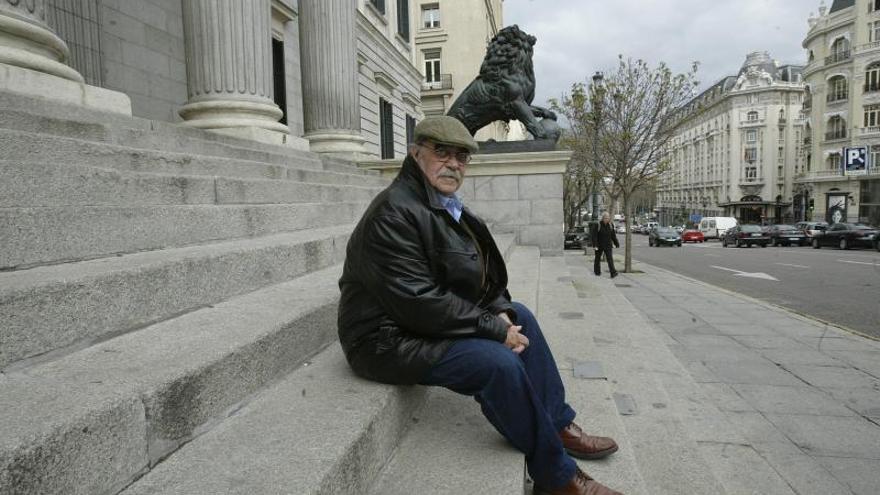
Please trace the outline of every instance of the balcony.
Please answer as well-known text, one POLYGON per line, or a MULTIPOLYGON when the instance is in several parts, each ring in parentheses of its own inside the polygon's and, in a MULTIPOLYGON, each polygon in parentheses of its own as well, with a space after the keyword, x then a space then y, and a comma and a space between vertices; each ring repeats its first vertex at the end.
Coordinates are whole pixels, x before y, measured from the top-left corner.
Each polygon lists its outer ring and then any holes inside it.
POLYGON ((859 53, 871 50, 876 48, 880 48, 880 41, 875 41, 869 43, 863 44, 856 47, 855 52, 859 53))
POLYGON ((857 128, 857 134, 862 137, 876 136, 880 136, 880 127, 876 126, 871 127, 863 127, 857 128))
POLYGON ((440 79, 433 81, 422 81, 422 91, 447 90, 453 90, 452 74, 440 74, 440 79))
POLYGON ((845 51, 840 51, 833 54, 825 58, 825 64, 827 65, 845 61, 851 58, 851 50, 843 50, 845 51))
POLYGON ((847 134, 845 129, 840 130, 830 131, 825 134, 825 141, 839 140, 847 138, 847 134))
POLYGON ((757 126, 764 125, 766 119, 762 118, 757 118, 759 119, 745 120, 741 120, 740 123, 740 127, 753 126, 757 126))
POLYGON ((744 177, 739 180, 740 185, 760 185, 764 184, 764 179, 761 177, 744 177))

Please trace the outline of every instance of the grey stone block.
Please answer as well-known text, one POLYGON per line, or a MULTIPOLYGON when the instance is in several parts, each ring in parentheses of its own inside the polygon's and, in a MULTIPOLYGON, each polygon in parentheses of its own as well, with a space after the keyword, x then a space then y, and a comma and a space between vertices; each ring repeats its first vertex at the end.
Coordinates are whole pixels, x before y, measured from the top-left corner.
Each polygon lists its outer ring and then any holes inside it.
POLYGON ((788 368, 791 372, 802 380, 816 387, 830 391, 843 388, 873 388, 880 391, 880 381, 872 376, 860 370, 852 368, 820 366, 802 365, 793 365, 788 368))
POLYGON ((523 492, 524 459, 522 454, 509 445, 482 415, 478 404, 469 397, 458 395, 444 389, 430 388, 424 408, 414 413, 407 432, 400 444, 395 455, 381 473, 369 493, 377 495, 408 495, 414 493, 448 494, 465 493, 510 494, 523 492))
POLYGON ((813 456, 858 457, 880 461, 880 427, 861 417, 816 416, 783 414, 766 414, 765 417, 769 420, 801 449, 813 456))
POLYGON ((316 202, 335 204, 353 202, 369 203, 382 189, 375 187, 342 186, 296 182, 298 181, 224 179, 218 178, 216 182, 217 202, 221 204, 250 204, 316 202))
POLYGON ((789 495, 797 495, 788 484, 755 450, 748 446, 725 443, 700 443, 699 448, 701 453, 705 456, 713 471, 723 483, 727 493, 789 495))
MULTIPOLYGON (((298 366, 302 361, 335 338, 338 266, 243 296, 130 333, 20 373, 12 373, 0 392, 0 459, 14 459, 19 467, 16 472, 0 471, 3 483, 11 475, 19 476, 17 483, 39 484, 45 478, 57 479, 56 485, 66 487, 61 493, 116 493, 149 464, 153 465, 161 458, 235 410, 264 386, 298 366), (136 452, 131 469, 102 478, 87 470, 78 472, 77 467, 108 463, 98 473, 109 472, 130 457, 129 450, 136 452), (100 448, 86 450, 91 444, 82 440, 85 433, 104 440, 100 448), (26 452, 52 452, 48 462, 28 458, 26 452), (141 429, 126 426, 132 422, 141 429), (120 434, 131 429, 129 436, 120 434)), ((0 485, 0 491, 7 493, 5 485, 0 485)))
POLYGON ((501 201, 518 200, 518 191, 517 185, 518 181, 517 176, 494 176, 490 177, 474 177, 474 196, 477 201, 501 201))
POLYGON ((736 363, 714 362, 707 362, 706 365, 721 382, 732 384, 757 384, 791 386, 798 386, 804 384, 798 378, 776 366, 768 362, 767 364, 749 363, 747 367, 736 363))
POLYGON ((803 414, 833 416, 853 416, 854 412, 845 407, 828 395, 805 385, 796 387, 765 385, 756 385, 736 384, 731 387, 758 411, 768 413, 791 414, 803 414))
POLYGON ((557 199, 563 197, 562 176, 557 174, 542 174, 540 175, 522 175, 518 176, 518 184, 519 198, 531 200, 544 199, 557 199))
POLYGON ((0 329, 0 367, 39 354, 105 337, 269 285, 341 262, 351 225, 266 237, 170 250, 140 253, 122 257, 36 268, 31 270, 0 273, 0 317, 5 323, 0 329))
POLYGON ((540 246, 542 254, 553 255, 562 254, 564 237, 561 224, 552 224, 550 225, 533 225, 523 226, 518 229, 519 233, 519 243, 524 245, 540 246))
MULTIPOLYGON (((756 446, 762 457, 799 495, 850 494, 850 490, 815 459, 805 454, 796 447, 790 444, 765 444, 756 446)), ((866 470, 858 475, 863 479, 871 474, 866 470)))
POLYGON ((563 224, 563 205, 561 197, 556 199, 540 200, 531 200, 531 207, 530 224, 534 225, 551 224, 563 224))
POLYGON ((368 204, 340 202, 328 209, 326 205, 314 203, 269 205, 229 205, 131 206, 82 206, 35 208, 12 208, 0 209, 0 237, 8 240, 0 253, 0 267, 19 267, 52 262, 87 259, 146 250, 170 248, 235 238, 245 238, 315 228, 355 223, 368 204))
POLYGON ((529 224, 531 205, 526 201, 494 201, 474 200, 468 202, 467 206, 488 223, 493 225, 506 226, 521 226, 529 224))
POLYGON ((334 346, 315 357, 310 366, 298 369, 219 426, 190 443, 123 492, 124 495, 193 494, 286 494, 290 493, 335 494, 364 494, 397 445, 414 411, 423 400, 425 388, 421 387, 395 387, 361 380, 350 372, 338 347, 334 346))
MULTIPOLYGON (((875 495, 880 484, 880 469, 877 469, 878 463, 876 459, 861 459, 830 457, 819 457, 815 459, 826 468, 833 476, 837 480, 846 485, 848 491, 856 495, 875 495)), ((838 493, 836 492, 820 492, 824 493, 838 493)))

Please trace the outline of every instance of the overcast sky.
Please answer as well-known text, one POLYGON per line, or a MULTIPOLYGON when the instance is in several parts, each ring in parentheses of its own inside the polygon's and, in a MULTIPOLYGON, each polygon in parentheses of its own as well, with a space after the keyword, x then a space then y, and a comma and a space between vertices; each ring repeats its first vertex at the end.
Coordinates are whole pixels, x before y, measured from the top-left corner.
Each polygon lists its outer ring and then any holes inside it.
POLYGON ((805 64, 805 56, 801 44, 806 32, 809 13, 818 11, 819 0, 504 0, 504 25, 518 24, 520 28, 537 37, 534 58, 537 85, 535 103, 543 106, 547 99, 568 91, 573 82, 588 80, 596 70, 611 71, 615 66, 618 54, 644 59, 654 67, 661 60, 678 72, 687 71, 693 61, 699 61, 698 79, 701 91, 724 76, 736 74, 750 51, 766 51, 782 64, 805 64))

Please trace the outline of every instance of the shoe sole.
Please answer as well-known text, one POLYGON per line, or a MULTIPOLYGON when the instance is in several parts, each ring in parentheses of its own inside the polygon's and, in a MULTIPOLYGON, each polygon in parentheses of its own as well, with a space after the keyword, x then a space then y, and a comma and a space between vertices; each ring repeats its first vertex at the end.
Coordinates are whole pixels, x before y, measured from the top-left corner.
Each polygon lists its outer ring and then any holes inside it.
POLYGON ((588 454, 575 451, 569 449, 565 449, 567 453, 573 457, 580 459, 587 460, 596 460, 604 458, 609 456, 614 453, 618 451, 618 445, 609 449, 593 453, 588 454))

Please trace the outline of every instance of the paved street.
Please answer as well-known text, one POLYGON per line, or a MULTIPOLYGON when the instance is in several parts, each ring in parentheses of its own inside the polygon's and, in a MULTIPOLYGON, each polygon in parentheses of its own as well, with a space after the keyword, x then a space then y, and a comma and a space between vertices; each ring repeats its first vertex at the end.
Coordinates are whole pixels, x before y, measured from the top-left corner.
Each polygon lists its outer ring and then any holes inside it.
MULTIPOLYGON (((634 259, 769 302, 876 337, 880 339, 880 253, 869 250, 840 250, 832 248, 813 249, 809 247, 722 248, 721 243, 713 240, 700 244, 685 244, 682 248, 672 247, 652 248, 647 246, 647 236, 634 234, 633 259, 634 259)), ((624 255, 622 249, 615 251, 616 257, 624 255)))
MULTIPOLYGON (((728 493, 805 494, 854 494, 875 495, 880 484, 880 343, 783 310, 644 263, 640 265, 644 273, 624 274, 613 281, 590 276, 584 281, 599 286, 605 296, 603 304, 621 318, 626 312, 616 308, 614 294, 622 294, 663 337, 664 342, 689 373, 711 405, 722 413, 721 417, 697 415, 706 402, 691 397, 683 410, 695 415, 686 427, 714 472, 728 486, 728 493)), ((710 246, 656 249, 649 253, 679 268, 690 258, 694 265, 717 265, 753 272, 768 271, 773 263, 784 262, 784 251, 774 253, 771 249, 723 250, 710 246), (765 256, 761 262, 748 266, 745 256, 765 256), (702 254, 718 254, 712 261, 702 254)), ((651 356, 665 351, 657 348, 614 379, 616 383, 632 374, 652 374, 662 381, 674 376, 671 367, 652 362, 651 356)), ((779 268, 768 273, 783 280, 747 279, 719 273, 717 279, 735 278, 746 287, 761 283, 778 285, 785 280, 795 280, 779 268)), ((607 322, 601 327, 610 335, 627 334, 632 343, 651 337, 647 329, 637 331, 607 322)), ((826 261, 844 256, 874 256, 870 253, 814 253, 810 249, 789 264, 802 264, 806 258, 826 261)), ((624 351, 614 356, 604 339, 593 338, 608 362, 627 359, 624 351)), ((589 263, 588 258, 568 255, 569 264, 589 263)), ((694 269, 695 273, 715 273, 703 267, 694 269)), ((639 256, 648 254, 649 249, 638 249, 639 256)))

